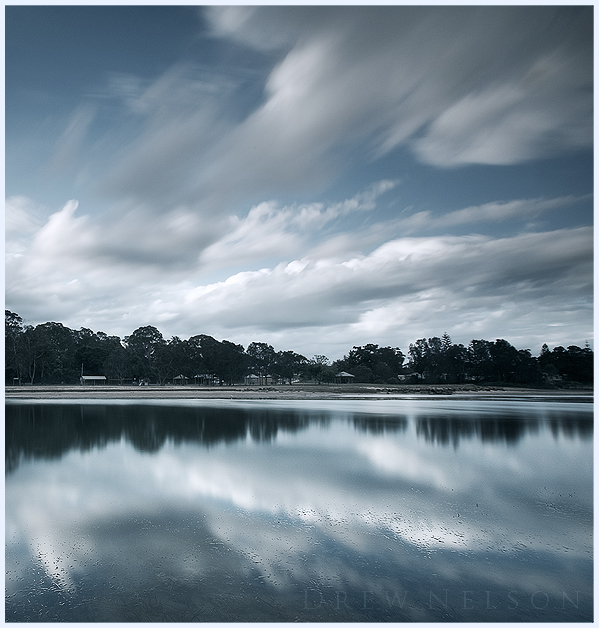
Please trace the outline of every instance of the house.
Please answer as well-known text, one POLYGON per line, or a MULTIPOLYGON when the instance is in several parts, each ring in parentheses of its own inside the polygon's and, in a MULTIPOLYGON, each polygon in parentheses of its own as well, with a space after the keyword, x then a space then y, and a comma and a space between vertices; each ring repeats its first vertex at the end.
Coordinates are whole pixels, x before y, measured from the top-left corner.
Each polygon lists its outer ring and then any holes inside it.
POLYGON ((412 372, 408 372, 410 373, 406 373, 398 374, 397 377, 400 382, 412 381, 417 380, 422 380, 424 376, 420 373, 412 372))
POLYGON ((355 376, 350 373, 342 371, 336 375, 336 382, 339 383, 353 383, 355 376))
POLYGON ((102 384, 106 384, 106 377, 102 376, 88 375, 89 376, 82 375, 80 378, 81 385, 92 384, 90 385, 102 384))
POLYGON ((205 374, 196 374, 193 379, 194 379, 194 384, 199 385, 216 385, 220 383, 220 380, 216 376, 212 374, 207 373, 205 374))
POLYGON ((253 374, 251 374, 244 377, 244 385, 273 385, 273 380, 272 375, 260 376, 253 374))
POLYGON ((188 378, 181 374, 179 375, 174 377, 173 380, 173 384, 176 385, 186 385, 188 382, 188 378))

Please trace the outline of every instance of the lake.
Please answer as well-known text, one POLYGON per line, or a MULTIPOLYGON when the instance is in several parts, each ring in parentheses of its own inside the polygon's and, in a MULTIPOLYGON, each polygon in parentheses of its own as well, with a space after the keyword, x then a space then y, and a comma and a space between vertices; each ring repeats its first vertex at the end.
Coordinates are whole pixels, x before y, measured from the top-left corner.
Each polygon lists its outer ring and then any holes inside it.
POLYGON ((6 620, 10 622, 293 622, 443 622, 576 622, 593 620, 593 405, 581 399, 453 398, 434 398, 307 401, 149 400, 142 402, 83 400, 71 401, 6 401, 5 506, 6 530, 6 620))

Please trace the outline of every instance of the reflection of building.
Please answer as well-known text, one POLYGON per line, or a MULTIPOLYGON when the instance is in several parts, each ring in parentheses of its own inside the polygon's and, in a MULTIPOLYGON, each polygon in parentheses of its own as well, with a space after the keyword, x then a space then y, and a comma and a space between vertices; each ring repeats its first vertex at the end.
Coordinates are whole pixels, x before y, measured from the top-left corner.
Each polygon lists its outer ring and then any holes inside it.
POLYGON ((350 373, 342 371, 336 375, 336 382, 339 383, 353 383, 355 376, 350 373))
POLYGON ((102 384, 106 384, 106 376, 99 376, 93 375, 89 376, 82 375, 80 378, 81 385, 92 384, 90 385, 102 384))

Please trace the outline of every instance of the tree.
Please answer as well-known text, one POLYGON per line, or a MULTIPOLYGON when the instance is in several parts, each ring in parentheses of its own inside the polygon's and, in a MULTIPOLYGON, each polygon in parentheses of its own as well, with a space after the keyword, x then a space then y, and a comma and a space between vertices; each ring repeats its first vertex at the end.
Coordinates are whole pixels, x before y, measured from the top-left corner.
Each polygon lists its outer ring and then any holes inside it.
POLYGON ((593 363, 594 357, 592 351, 587 343, 585 347, 581 348, 577 346, 567 346, 567 367, 568 379, 575 382, 586 383, 593 383, 593 363))
MULTIPOLYGON (((175 365, 175 354, 176 350, 172 343, 166 341, 157 345, 151 360, 153 373, 160 385, 165 384, 167 381, 180 374, 180 370, 175 365)), ((179 339, 175 340, 175 345, 179 339)))
POLYGON ((124 338, 129 360, 129 369, 133 377, 145 379, 161 379, 164 370, 158 368, 157 357, 158 359, 158 348, 164 345, 165 341, 160 331, 156 328, 152 326, 145 326, 137 329, 129 336, 124 338))
POLYGON ((324 383, 331 383, 335 381, 336 376, 336 372, 332 366, 325 366, 320 374, 320 381, 324 383))
POLYGON ((213 377, 217 377, 220 370, 218 362, 218 341, 211 336, 200 334, 189 339, 188 343, 191 350, 191 362, 195 371, 194 375, 209 375, 213 377))
POLYGON ((481 339, 479 340, 472 340, 467 351, 467 369, 471 377, 478 381, 487 381, 491 377, 492 369, 492 360, 490 350, 491 342, 481 339))
POLYGON ((426 340, 423 338, 418 340, 409 346, 409 360, 411 369, 423 378, 427 372, 428 358, 428 346, 426 340))
POLYGON ((24 374, 25 365, 23 360, 24 354, 23 338, 24 330, 23 321, 21 317, 9 310, 5 310, 5 382, 12 383, 15 378, 20 382, 24 374))
POLYGON ((539 354, 538 361, 540 366, 543 371, 546 366, 550 365, 552 362, 551 350, 550 352, 548 345, 545 342, 542 346, 540 356, 539 354))
POLYGON ((357 383, 374 383, 374 374, 371 368, 364 364, 360 364, 352 367, 350 372, 355 376, 354 381, 357 383))
POLYGON ((503 339, 497 339, 494 343, 490 344, 489 349, 492 362, 493 376, 493 380, 503 382, 514 381, 518 365, 518 351, 509 342, 503 339))
POLYGON ((74 332, 60 323, 49 322, 38 325, 34 328, 28 326, 25 330, 25 352, 28 357, 30 382, 34 383, 37 377, 40 382, 53 384, 60 383, 73 383, 78 381, 80 371, 75 362, 75 352, 76 344, 74 332))
POLYGON ((291 385, 293 378, 301 369, 307 361, 305 357, 292 351, 282 351, 276 353, 272 369, 273 373, 278 376, 281 380, 286 381, 291 385))
POLYGON ((565 349, 561 346, 554 347, 553 351, 549 352, 547 345, 543 345, 541 353, 538 360, 544 372, 555 369, 562 379, 566 381, 588 384, 593 382, 593 352, 587 344, 584 348, 572 345, 565 349))
POLYGON ((530 349, 522 349, 517 351, 518 357, 514 380, 516 383, 527 384, 537 384, 541 382, 542 378, 542 373, 538 362, 532 355, 530 349))
POLYGON ((357 382, 372 383, 370 382, 385 383, 390 379, 397 376, 402 369, 404 358, 403 354, 399 348, 385 347, 380 347, 376 344, 369 343, 363 346, 354 346, 347 356, 344 357, 343 364, 343 369, 355 375, 357 382))
POLYGON ((74 332, 76 346, 75 355, 75 366, 83 370, 83 374, 94 375, 100 375, 105 374, 104 364, 115 345, 115 340, 120 346, 120 339, 117 337, 109 336, 103 332, 94 333, 91 329, 82 328, 78 331, 74 332))
POLYGON ((260 378, 260 383, 266 383, 267 376, 271 374, 275 359, 275 351, 273 347, 265 343, 253 342, 247 348, 246 353, 248 360, 248 365, 252 373, 260 378))
POLYGON ((215 373, 221 384, 231 385, 236 381, 241 380, 245 374, 245 370, 246 358, 243 346, 224 340, 214 345, 215 355, 215 362, 214 367, 215 373))
POLYGON ((107 343, 109 350, 106 358, 103 363, 103 373, 109 378, 116 379, 122 382, 128 375, 128 356, 127 351, 117 336, 107 336, 107 343))
POLYGON ((304 371, 308 376, 319 384, 322 382, 322 376, 324 369, 330 365, 330 362, 327 356, 318 354, 313 356, 310 360, 307 360, 304 366, 304 371))
MULTIPOLYGON (((353 347, 343 359, 331 364, 325 355, 315 355, 310 360, 292 351, 275 352, 273 347, 265 343, 252 342, 247 349, 226 340, 219 341, 208 335, 196 335, 185 341, 175 336, 167 343, 159 330, 152 326, 140 327, 121 342, 120 338, 85 328, 75 331, 55 322, 48 322, 36 326, 26 325, 18 314, 5 309, 5 379, 7 383, 28 378, 31 383, 75 383, 83 369, 84 373, 103 374, 122 381, 126 377, 153 378, 162 383, 179 374, 189 377, 208 375, 209 381, 216 377, 222 385, 242 380, 248 369, 264 381, 267 375, 277 376, 281 381, 291 382, 296 374, 300 373, 319 382, 332 382, 339 371, 350 371, 358 382, 392 383, 402 370, 405 357, 398 348, 369 344, 353 347)), ((529 349, 517 349, 506 340, 472 340, 467 348, 460 344, 454 344, 446 331, 442 337, 421 338, 409 346, 409 368, 429 382, 448 382, 457 383, 470 379, 481 382, 539 383, 544 375, 559 375, 562 381, 574 384, 590 384, 593 380, 593 352, 587 342, 583 348, 573 345, 567 347, 557 346, 551 352, 545 343, 538 358, 533 357, 529 349)))
POLYGON ((466 377, 466 373, 468 358, 468 350, 461 344, 452 344, 446 352, 446 362, 448 370, 448 381, 454 383, 460 383, 464 381, 466 377))
POLYGON ((208 368, 204 359, 203 347, 205 347, 205 339, 211 338, 209 336, 201 335, 196 335, 189 338, 186 343, 190 370, 191 370, 190 377, 202 376, 203 375, 208 374, 208 368))
POLYGON ((417 340, 415 344, 411 344, 409 349, 410 361, 412 370, 419 374, 425 381, 436 382, 447 380, 449 367, 447 353, 451 346, 451 340, 446 333, 443 340, 438 337, 417 340))
POLYGON ((428 339, 427 346, 427 357, 428 379, 431 381, 436 383, 445 380, 446 370, 444 347, 442 340, 438 337, 433 337, 428 339))
POLYGON ((159 361, 164 372, 165 379, 174 377, 180 375, 189 378, 194 376, 190 355, 190 347, 188 342, 181 340, 178 336, 174 336, 166 344, 161 347, 159 361))

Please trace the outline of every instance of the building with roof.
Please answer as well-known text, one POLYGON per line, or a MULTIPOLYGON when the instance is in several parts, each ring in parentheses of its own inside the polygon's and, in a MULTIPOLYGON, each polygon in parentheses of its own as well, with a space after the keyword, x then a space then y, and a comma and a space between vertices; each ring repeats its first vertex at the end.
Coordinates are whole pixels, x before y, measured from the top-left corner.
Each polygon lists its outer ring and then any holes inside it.
POLYGON ((102 375, 82 375, 80 378, 81 385, 99 385, 106 384, 106 377, 102 375))

